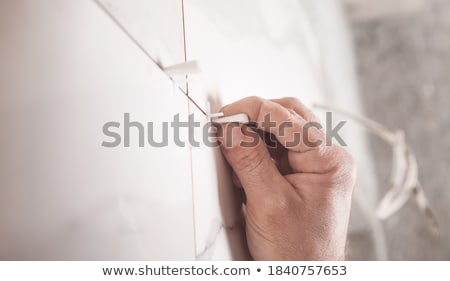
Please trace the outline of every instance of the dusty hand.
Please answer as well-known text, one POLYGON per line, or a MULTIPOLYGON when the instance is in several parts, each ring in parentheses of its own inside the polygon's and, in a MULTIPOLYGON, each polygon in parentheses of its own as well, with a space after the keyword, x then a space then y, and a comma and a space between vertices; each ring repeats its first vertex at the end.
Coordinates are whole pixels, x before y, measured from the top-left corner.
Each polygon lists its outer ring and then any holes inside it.
POLYGON ((250 253, 255 260, 343 260, 344 255, 352 192, 355 174, 355 166, 352 158, 342 147, 326 145, 324 132, 306 124, 318 121, 312 112, 296 99, 290 98, 270 101, 255 97, 250 97, 224 107, 221 111, 227 116, 245 112, 261 132, 270 133, 277 138, 270 146, 264 141, 261 134, 244 125, 228 124, 222 126, 219 133, 223 154, 233 169, 235 184, 244 189, 246 195, 245 214, 247 241, 250 253), (301 141, 296 141, 294 136, 303 131, 306 125, 309 140, 305 140, 305 135, 301 135, 301 141), (269 125, 268 120, 275 123, 269 125))

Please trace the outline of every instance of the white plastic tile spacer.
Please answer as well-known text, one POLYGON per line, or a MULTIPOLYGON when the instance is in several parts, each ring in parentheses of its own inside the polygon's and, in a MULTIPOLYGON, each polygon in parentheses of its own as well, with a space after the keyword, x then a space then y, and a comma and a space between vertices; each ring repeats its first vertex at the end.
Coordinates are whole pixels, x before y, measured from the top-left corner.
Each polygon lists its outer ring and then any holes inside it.
POLYGON ((211 113, 211 106, 209 102, 206 102, 206 107, 205 107, 207 122, 209 123, 213 122, 212 119, 224 116, 224 114, 220 112, 221 113, 211 113))
POLYGON ((228 123, 237 123, 246 124, 250 123, 249 120, 248 115, 244 113, 234 115, 220 118, 218 118, 211 121, 214 123, 219 123, 217 124, 228 123))
POLYGON ((218 124, 229 123, 238 123, 247 124, 249 123, 249 119, 247 115, 248 114, 242 113, 230 116, 224 117, 224 113, 221 112, 217 113, 211 113, 210 104, 208 101, 206 104, 206 113, 207 121, 210 122, 218 124))
POLYGON ((197 61, 193 60, 194 61, 190 61, 166 67, 163 68, 165 73, 170 77, 183 76, 187 76, 185 75, 199 73, 201 70, 197 61))

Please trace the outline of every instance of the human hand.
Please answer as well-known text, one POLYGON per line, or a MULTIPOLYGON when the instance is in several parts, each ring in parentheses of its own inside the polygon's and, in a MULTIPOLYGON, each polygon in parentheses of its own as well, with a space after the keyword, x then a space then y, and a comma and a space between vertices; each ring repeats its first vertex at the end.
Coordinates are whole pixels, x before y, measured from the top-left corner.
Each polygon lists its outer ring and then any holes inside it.
POLYGON ((245 125, 225 124, 220 127, 218 137, 224 155, 233 170, 233 182, 239 187, 243 188, 246 196, 245 215, 247 242, 251 256, 256 260, 343 260, 345 256, 345 248, 352 193, 355 177, 355 165, 352 157, 341 147, 334 145, 327 146, 325 133, 309 124, 318 120, 314 114, 298 100, 294 98, 287 98, 276 100, 266 100, 256 97, 249 97, 224 107, 221 111, 227 116, 245 112, 251 121, 256 123, 259 133, 245 125), (270 146, 261 137, 264 133, 274 135, 276 139, 270 146), (301 135, 300 141, 294 141, 304 129, 308 131, 308 135, 301 135))

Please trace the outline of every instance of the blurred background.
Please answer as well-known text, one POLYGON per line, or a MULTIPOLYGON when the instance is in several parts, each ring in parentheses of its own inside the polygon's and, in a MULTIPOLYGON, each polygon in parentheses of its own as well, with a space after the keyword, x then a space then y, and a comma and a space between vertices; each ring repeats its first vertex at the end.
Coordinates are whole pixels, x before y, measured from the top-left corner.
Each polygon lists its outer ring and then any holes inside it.
MULTIPOLYGON (((405 131, 406 140, 416 155, 419 167, 419 178, 424 188, 441 228, 440 238, 433 236, 430 226, 412 199, 396 214, 383 223, 387 254, 391 260, 450 260, 450 193, 448 189, 448 174, 450 170, 450 120, 449 116, 450 96, 450 1, 446 0, 343 0, 346 13, 353 31, 362 104, 367 117, 377 121, 392 130, 401 129, 405 131)), ((387 192, 391 170, 391 147, 376 137, 370 137, 370 145, 373 150, 376 173, 380 187, 380 197, 387 192)), ((376 259, 372 252, 373 245, 367 233, 352 233, 350 237, 350 255, 352 259, 376 259)))

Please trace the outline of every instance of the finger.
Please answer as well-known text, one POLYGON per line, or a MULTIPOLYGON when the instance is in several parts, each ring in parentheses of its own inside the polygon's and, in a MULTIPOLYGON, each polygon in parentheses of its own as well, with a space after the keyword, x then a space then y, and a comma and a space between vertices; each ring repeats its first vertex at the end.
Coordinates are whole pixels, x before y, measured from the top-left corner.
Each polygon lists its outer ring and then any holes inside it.
POLYGON ((286 148, 279 143, 274 135, 268 132, 263 131, 258 129, 256 129, 256 131, 265 143, 272 158, 277 159, 281 156, 286 153, 286 148))
POLYGON ((294 153, 299 154, 296 152, 289 152, 289 153, 286 153, 275 159, 274 160, 278 169, 282 175, 285 175, 290 174, 294 172, 290 164, 288 156, 290 155, 288 154, 290 153, 294 153))
POLYGON ((320 148, 322 149, 311 150, 304 153, 289 152, 288 157, 289 163, 294 172, 299 173, 315 173, 322 174, 327 172, 335 166, 336 160, 332 157, 332 153, 326 147, 320 148))
POLYGON ((307 121, 298 114, 294 114, 288 109, 277 103, 257 97, 246 98, 222 108, 221 112, 227 116, 242 113, 246 113, 251 121, 256 123, 257 128, 273 134, 282 145, 289 150, 299 152, 303 152, 315 149, 325 143, 325 136, 321 128, 320 124, 307 121))
POLYGON ((312 110, 311 110, 300 101, 299 99, 291 97, 285 97, 287 98, 275 99, 271 99, 271 102, 272 101, 279 104, 288 109, 291 109, 298 114, 304 119, 308 121, 319 122, 319 118, 314 114, 312 110))
POLYGON ((292 152, 288 153, 289 163, 295 173, 304 174, 329 175, 321 178, 326 180, 327 183, 333 182, 337 183, 348 175, 353 175, 355 166, 353 157, 343 148, 335 145, 331 146, 323 146, 321 149, 309 151, 305 153, 294 153, 292 152))
POLYGON ((246 126, 235 123, 223 124, 219 130, 218 138, 221 142, 221 146, 223 154, 235 173, 245 191, 248 202, 257 201, 267 196, 271 196, 293 187, 285 180, 278 170, 275 164, 272 160, 265 144, 256 132, 250 129, 246 126))
POLYGON ((243 187, 241 182, 240 181, 240 180, 234 171, 232 171, 232 181, 234 186, 238 188, 242 188, 243 187))
POLYGON ((329 172, 325 174, 319 174, 297 173, 291 174, 285 176, 286 180, 290 183, 294 190, 304 199, 311 196, 315 197, 325 199, 325 197, 330 195, 334 197, 338 194, 333 192, 337 192, 343 194, 347 194, 347 192, 352 192, 354 186, 355 174, 354 170, 349 173, 339 173, 329 172), (328 193, 331 190, 333 194, 328 193))

